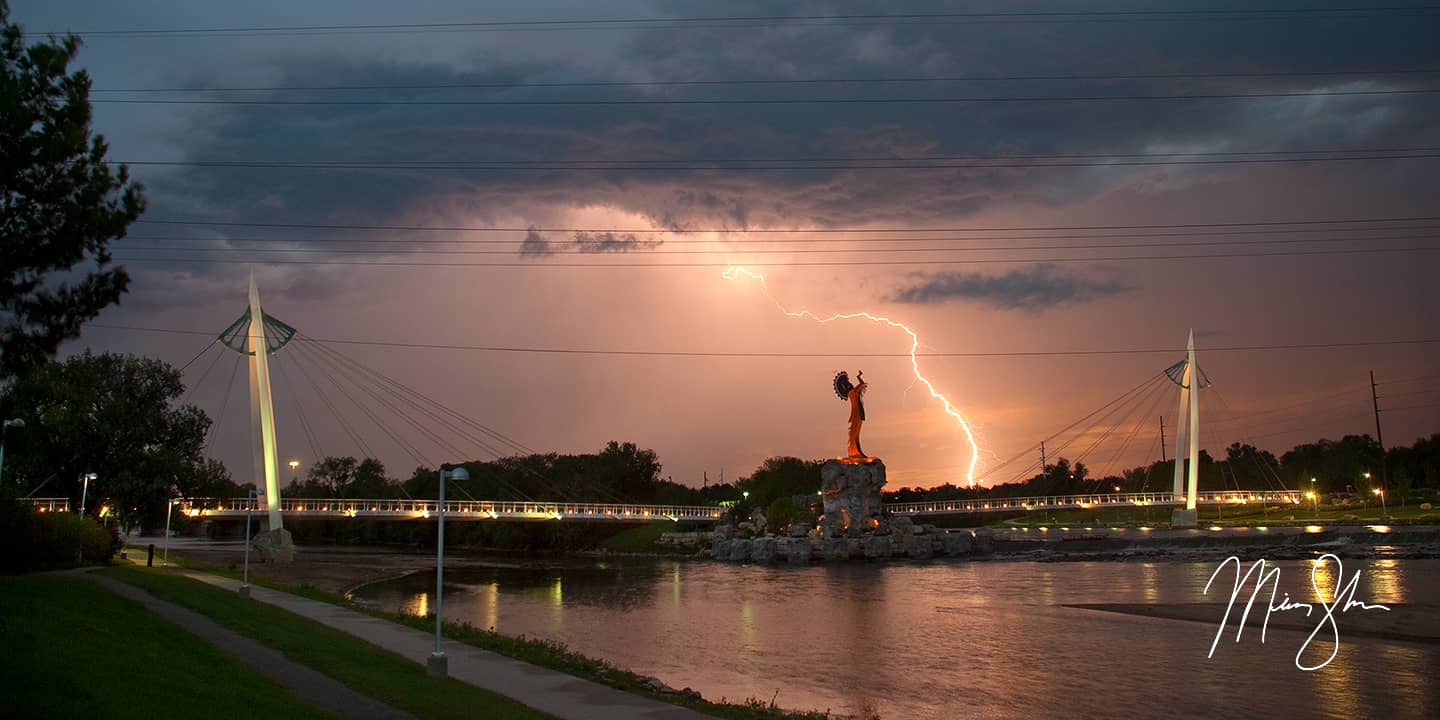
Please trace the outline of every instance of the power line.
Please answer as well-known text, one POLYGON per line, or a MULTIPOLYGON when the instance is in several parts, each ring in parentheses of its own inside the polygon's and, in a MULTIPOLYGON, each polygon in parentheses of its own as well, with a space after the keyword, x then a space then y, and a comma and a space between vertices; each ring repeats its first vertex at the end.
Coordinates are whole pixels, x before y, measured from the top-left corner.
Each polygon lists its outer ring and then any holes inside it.
POLYGON ((532 20, 507 20, 413 23, 321 24, 278 26, 241 26, 198 28, 162 28, 68 31, 54 30, 34 34, 74 34, 84 37, 119 37, 185 35, 244 35, 278 33, 361 33, 375 31, 396 31, 417 32, 438 30, 497 31, 548 29, 623 29, 751 27, 756 23, 771 25, 860 22, 864 24, 962 22, 1063 22, 1193 20, 1339 18, 1425 15, 1440 9, 1433 5, 1369 7, 1321 7, 1167 10, 1105 10, 877 13, 611 18, 591 18, 532 20))
POLYGON ((1415 89, 1309 91, 1289 92, 1122 95, 910 97, 868 98, 793 98, 669 99, 660 98, 532 100, 359 100, 203 99, 91 99, 91 103, 141 105, 305 106, 639 106, 672 105, 708 106, 719 105, 902 104, 906 105, 929 104, 1030 102, 1075 102, 1175 100, 1254 99, 1300 97, 1310 98, 1321 97, 1417 95, 1439 93, 1440 89, 1419 88, 1415 89))
POLYGON ((1169 160, 1051 161, 1002 163, 988 161, 975 163, 927 162, 920 161, 884 164, 835 164, 737 165, 721 161, 704 164, 678 165, 645 165, 641 164, 609 165, 581 164, 577 165, 527 164, 516 162, 476 164, 422 164, 228 161, 108 161, 110 165, 170 167, 190 167, 214 169, 329 170, 414 170, 459 172, 472 171, 527 171, 536 172, 569 171, 613 172, 624 171, 703 171, 720 170, 732 172, 786 172, 828 170, 940 170, 951 169, 1111 167, 1267 164, 1433 159, 1440 156, 1434 152, 1406 154, 1347 155, 1327 156, 1169 160))
POLYGON ((485 227, 463 226, 418 226, 220 221, 197 219, 186 220, 141 218, 135 222, 148 224, 318 229, 471 232, 530 232, 645 234, 655 233, 780 234, 808 233, 823 234, 851 233, 986 232, 1189 229, 1194 228, 1238 228, 1292 226, 1326 226, 1365 223, 1426 222, 1440 221, 1439 215, 1309 220, 1277 220, 1242 222, 1169 223, 1114 225, 938 227, 916 228, 786 228, 770 229, 724 228, 707 229, 685 228, 678 229, 638 228, 634 229, 606 228, 517 226, 485 227))
POLYGON ((1440 73, 1440 69, 1418 68, 1377 68, 1321 71, 1150 73, 957 76, 926 77, 830 78, 799 79, 771 78, 625 81, 479 82, 326 85, 294 86, 168 87, 92 88, 90 93, 133 93, 281 92, 400 90, 575 88, 690 87, 731 86, 859 85, 974 82, 1038 82, 1135 80, 1238 79, 1263 79, 1268 78, 1420 75, 1440 73))
MULTIPOLYGON (((312 342, 327 344, 518 353, 664 357, 764 358, 910 358, 911 353, 807 353, 614 350, 421 343, 307 337, 312 342)), ((932 358, 1047 357, 1100 356, 1142 354, 1184 354, 1184 348, 1169 348, 1079 350, 1057 351, 916 352, 915 357, 932 358)), ((1218 352, 1335 349, 1383 346, 1403 346, 1440 343, 1438 338, 1319 343, 1234 346, 1204 348, 1205 353, 1218 352)), ((116 330, 172 334, 213 336, 214 332, 165 328, 158 328, 95 323, 87 323, 84 327, 116 330)))
MULTIPOLYGON (((666 238, 663 245, 720 244, 789 244, 802 246, 847 243, 964 242, 1005 242, 1018 240, 1165 238, 1299 234, 1440 229, 1439 224, 1383 227, 1320 227, 1285 229, 1123 233, 986 236, 951 237, 937 236, 836 238, 829 236, 821 238, 742 238, 696 239, 666 238)), ((317 244, 322 243, 431 245, 493 245, 524 246, 524 239, 429 239, 408 237, 401 239, 313 237, 267 238, 251 237, 126 235, 124 239, 178 242, 287 243, 317 244)), ((1355 236, 1347 237, 1265 241, 1276 243, 1366 241, 1396 238, 1418 239, 1423 236, 1355 236)), ((1156 243, 1155 247, 1176 246, 1207 243, 1156 243)), ((1106 244, 1099 247, 1121 247, 1121 244, 1106 244)), ((561 245, 568 240, 546 241, 561 245)), ((596 231, 625 234, 629 231, 596 231)), ((570 232, 549 230, 536 232, 570 232)), ((1041 246, 1019 246, 1027 249, 1041 246)))
MULTIPOLYGON (((970 252, 1131 249, 1136 248, 1174 248, 1220 246, 1252 246, 1286 244, 1314 244, 1332 242, 1379 242, 1436 238, 1434 232, 1416 235, 1327 238, 1240 240, 1217 240, 1163 243, 1122 243, 1088 244, 920 247, 916 248, 807 248, 753 249, 717 248, 686 250, 636 250, 648 256, 685 255, 782 255, 845 254, 849 255, 928 252, 970 252)), ((518 248, 502 250, 453 250, 430 248, 256 248, 161 246, 133 246, 127 244, 114 249, 123 251, 209 253, 241 253, 397 255, 470 255, 515 256, 521 252, 518 248)), ((605 254, 591 249, 547 250, 543 256, 574 255, 593 257, 605 254)), ((206 238, 211 242, 230 242, 225 238, 206 238)), ((278 242, 304 243, 308 241, 291 239, 278 242)), ((554 240, 553 245, 567 245, 571 242, 554 240)))
MULTIPOLYGON (((775 261, 744 263, 747 267, 831 267, 854 266, 973 265, 1042 263, 1049 264, 1216 259, 1408 253, 1440 251, 1440 246, 1419 246, 1402 248, 1375 248, 1177 255, 1141 255, 1074 258, 1017 258, 880 260, 784 262, 775 261)), ((115 261, 140 264, 192 263, 207 264, 327 265, 364 266, 477 268, 482 267, 540 269, 607 269, 712 268, 726 268, 736 266, 735 262, 681 262, 659 263, 646 262, 562 263, 537 261, 531 262, 489 262, 358 260, 315 260, 240 258, 147 258, 123 257, 116 255, 115 261)))

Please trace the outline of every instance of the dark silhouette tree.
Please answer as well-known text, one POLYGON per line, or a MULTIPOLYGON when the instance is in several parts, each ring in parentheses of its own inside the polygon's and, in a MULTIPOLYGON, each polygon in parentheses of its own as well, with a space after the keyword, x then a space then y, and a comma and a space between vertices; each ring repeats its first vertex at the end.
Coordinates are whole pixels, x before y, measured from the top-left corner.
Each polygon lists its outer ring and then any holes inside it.
POLYGON ((0 416, 21 418, 26 422, 21 432, 12 432, 6 447, 6 477, 17 482, 21 494, 44 487, 47 494, 66 496, 78 504, 82 491, 81 474, 94 472, 98 479, 89 485, 86 512, 94 515, 103 504, 109 504, 122 521, 154 527, 163 524, 167 498, 215 493, 233 497, 236 489, 222 466, 205 458, 205 440, 212 421, 198 407, 177 404, 184 391, 180 371, 162 361, 131 355, 85 353, 58 363, 48 363, 19 378, 0 393, 0 416))
POLYGON ((118 300, 130 281, 124 267, 112 266, 108 248, 143 211, 145 203, 140 184, 131 181, 124 165, 113 171, 106 161, 107 143, 91 131, 90 79, 85 71, 68 72, 81 43, 74 35, 26 45, 20 28, 9 20, 8 2, 0 0, 0 382, 51 359, 62 341, 79 335, 81 325, 118 300), (82 273, 75 266, 94 265, 82 273))

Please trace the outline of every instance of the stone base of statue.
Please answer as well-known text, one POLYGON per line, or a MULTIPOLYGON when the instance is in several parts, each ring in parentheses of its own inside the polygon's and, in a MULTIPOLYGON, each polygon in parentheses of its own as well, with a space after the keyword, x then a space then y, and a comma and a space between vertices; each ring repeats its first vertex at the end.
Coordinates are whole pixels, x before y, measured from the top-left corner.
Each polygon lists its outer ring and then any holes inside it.
POLYGON ((253 547, 263 562, 275 564, 288 564, 294 561, 295 548, 291 534, 288 530, 281 528, 269 530, 256 534, 252 542, 253 547))
POLYGON ((881 490, 886 483, 886 467, 879 458, 846 458, 829 460, 821 466, 821 491, 823 502, 823 514, 820 523, 825 538, 847 537, 856 538, 877 528, 883 512, 881 490))
POLYGON ((1193 529, 1198 527, 1198 510, 1189 510, 1182 508, 1177 508, 1172 511, 1172 528, 1179 529, 1193 529))

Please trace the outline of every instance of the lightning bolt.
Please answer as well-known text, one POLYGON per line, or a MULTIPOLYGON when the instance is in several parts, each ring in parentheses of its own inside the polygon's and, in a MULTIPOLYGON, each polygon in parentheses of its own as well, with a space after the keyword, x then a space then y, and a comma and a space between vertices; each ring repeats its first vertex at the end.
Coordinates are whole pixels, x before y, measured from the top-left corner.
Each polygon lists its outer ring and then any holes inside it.
POLYGON ((865 312, 843 313, 821 317, 808 310, 791 311, 771 295, 764 276, 740 266, 732 266, 721 274, 727 280, 733 281, 743 275, 758 282, 768 299, 785 315, 795 318, 809 318, 821 323, 858 318, 862 318, 903 330, 911 339, 909 356, 916 381, 924 384, 932 397, 942 403, 946 414, 954 418, 964 433, 971 450, 966 476, 966 484, 973 487, 976 483, 975 470, 979 460, 979 448, 970 424, 942 393, 937 391, 933 384, 920 371, 916 355, 920 342, 917 334, 905 324, 886 317, 865 312))

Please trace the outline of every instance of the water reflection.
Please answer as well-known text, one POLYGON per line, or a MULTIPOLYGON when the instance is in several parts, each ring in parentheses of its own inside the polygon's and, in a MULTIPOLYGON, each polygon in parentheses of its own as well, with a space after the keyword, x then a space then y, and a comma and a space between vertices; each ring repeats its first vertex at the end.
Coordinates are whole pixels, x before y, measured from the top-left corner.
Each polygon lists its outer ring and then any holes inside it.
MULTIPOLYGON (((868 706, 888 718, 1105 716, 1116 718, 1195 714, 1232 717, 1423 717, 1440 699, 1425 669, 1440 665, 1440 645, 1407 645, 1344 633, 1337 658, 1321 672, 1301 673, 1293 662, 1308 632, 1271 627, 1264 645, 1255 631, 1206 659, 1215 625, 1071 608, 1072 603, 1127 603, 1176 606, 1216 602, 1200 593, 1215 563, 960 563, 757 567, 666 561, 609 560, 601 563, 572 562, 533 568, 508 567, 447 572, 446 617, 517 634, 557 639, 577 650, 714 698, 753 698, 787 707, 861 714, 868 706)), ((1440 560, 1347 560, 1344 574, 1363 573, 1356 599, 1388 603, 1440 595, 1440 560)), ((426 577, 414 577, 361 589, 356 600, 420 615, 430 608, 426 577)), ((1312 561, 1281 562, 1281 593, 1310 602, 1312 561)), ((1318 565, 1317 582, 1331 600, 1335 566, 1318 565)), ((1315 663, 1331 650, 1317 640, 1309 660, 1315 663)))

